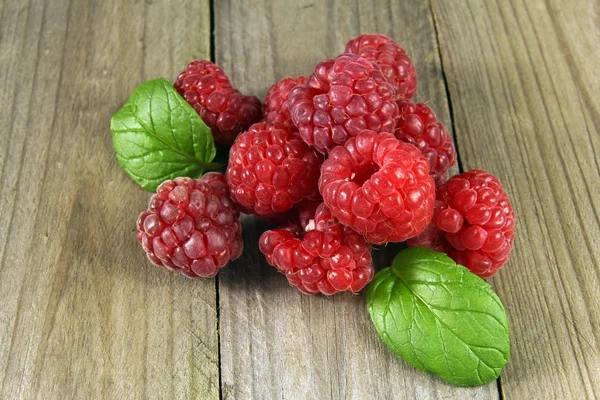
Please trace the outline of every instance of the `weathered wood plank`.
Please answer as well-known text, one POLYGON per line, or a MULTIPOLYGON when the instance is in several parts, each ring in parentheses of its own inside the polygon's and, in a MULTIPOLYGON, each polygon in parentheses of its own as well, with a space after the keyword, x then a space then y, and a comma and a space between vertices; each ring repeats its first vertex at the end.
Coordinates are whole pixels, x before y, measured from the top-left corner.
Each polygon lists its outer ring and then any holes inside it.
POLYGON ((514 253, 509 263, 492 280, 507 309, 512 331, 512 358, 502 375, 502 388, 507 398, 598 398, 600 393, 600 311, 597 306, 600 293, 600 171, 598 167, 600 143, 600 106, 598 99, 600 80, 597 66, 600 62, 600 29, 597 22, 598 2, 582 0, 570 2, 513 0, 498 2, 433 0, 433 9, 439 34, 444 70, 447 75, 459 147, 465 169, 483 168, 498 176, 513 200, 517 216, 517 239, 514 253))
MULTIPOLYGON (((284 278, 267 264, 257 248, 257 239, 266 226, 248 217, 244 222, 245 252, 241 259, 223 271, 219 277, 221 369, 223 398, 291 398, 339 399, 432 398, 498 398, 496 383, 476 389, 459 389, 408 366, 382 345, 369 319, 366 309, 364 296, 340 295, 331 298, 305 296, 289 286, 284 278)), ((345 2, 324 2, 302 1, 287 3, 276 1, 215 2, 215 39, 216 60, 230 75, 237 86, 244 91, 264 97, 269 85, 284 77, 310 73, 317 61, 340 54, 347 40, 363 32, 380 32, 388 34, 403 44, 416 63, 420 81, 418 100, 427 102, 436 110, 442 121, 450 125, 444 85, 430 10, 426 4, 410 2, 357 2, 350 6, 345 2)))
POLYGON ((160 76, 171 79, 193 57, 209 58, 210 49, 209 1, 175 0, 161 2, 79 1, 44 1, 23 2, 5 1, 0 5, 0 165, 0 397, 8 399, 24 398, 198 398, 215 399, 219 397, 218 351, 214 281, 192 282, 147 264, 134 238, 136 215, 145 208, 149 197, 121 171, 116 162, 108 127, 111 116, 141 81, 160 76))

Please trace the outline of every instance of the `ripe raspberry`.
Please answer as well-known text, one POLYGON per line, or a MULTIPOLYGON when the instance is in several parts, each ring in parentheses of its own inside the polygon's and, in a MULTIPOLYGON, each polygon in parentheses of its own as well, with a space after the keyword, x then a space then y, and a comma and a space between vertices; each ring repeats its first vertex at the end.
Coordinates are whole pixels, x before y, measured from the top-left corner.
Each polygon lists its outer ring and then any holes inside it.
POLYGON ((380 34, 363 34, 349 41, 346 45, 345 52, 356 54, 375 62, 380 66, 381 70, 384 75, 394 87, 397 95, 397 99, 406 99, 410 100, 415 94, 417 86, 417 80, 416 71, 411 59, 407 55, 404 49, 387 36, 380 34))
POLYGON ((315 213, 319 205, 323 203, 322 197, 317 200, 305 199, 294 205, 293 209, 288 212, 282 225, 288 230, 298 236, 305 232, 306 227, 310 224, 311 220, 314 220, 315 213))
POLYGON ((171 270, 176 270, 191 278, 212 277, 231 260, 235 260, 242 254, 243 246, 239 213, 229 196, 229 191, 225 178, 222 174, 211 172, 196 180, 189 178, 178 178, 173 181, 167 180, 157 188, 157 194, 153 195, 150 201, 148 210, 139 215, 137 226, 137 239, 145 250, 150 261, 159 266, 163 266, 171 270))
POLYGON ((491 277, 507 260, 514 244, 514 214, 509 199, 498 180, 492 175, 480 170, 473 170, 453 177, 437 189, 436 217, 427 229, 428 234, 409 241, 409 246, 422 246, 443 249, 458 263, 467 267, 473 272, 483 278, 491 277))
POLYGON ((231 149, 228 168, 226 174, 233 200, 238 204, 243 212, 257 215, 271 220, 278 213, 284 213, 291 209, 294 204, 308 197, 314 198, 318 192, 317 184, 321 162, 315 152, 290 130, 277 128, 263 123, 257 123, 237 138, 231 149))
POLYGON ((449 244, 445 238, 442 231, 437 226, 435 222, 442 206, 442 202, 436 199, 432 219, 426 228, 418 236, 408 239, 407 244, 409 247, 413 247, 417 246, 426 247, 439 252, 448 253, 449 251, 449 244))
POLYGON ((174 87, 197 112, 205 123, 211 128, 215 143, 220 148, 228 148, 233 142, 238 134, 262 118, 261 104, 257 98, 252 96, 245 96, 233 88, 229 79, 221 68, 205 59, 201 61, 192 61, 178 77, 174 87))
POLYGON ((267 95, 263 105, 265 118, 265 122, 274 126, 290 129, 294 127, 289 108, 288 98, 291 91, 295 86, 306 84, 307 78, 303 76, 300 76, 295 79, 291 78, 284 78, 276 84, 271 86, 267 93, 267 95))
POLYGON ((318 64, 305 86, 297 86, 290 92, 289 105, 292 119, 304 141, 324 154, 336 145, 342 145, 350 138, 355 136, 364 129, 392 133, 396 125, 398 114, 398 108, 394 100, 395 96, 394 90, 375 63, 354 54, 344 54, 334 59, 329 59, 318 64))
POLYGON ((395 132, 395 136, 400 140, 415 145, 429 162, 430 166, 430 174, 433 178, 437 185, 446 181, 448 169, 456 163, 456 154, 451 137, 443 125, 437 121, 435 114, 431 108, 422 103, 414 103, 404 100, 402 100, 397 103, 399 107, 400 117, 395 132))
MULTIPOLYGON (((241 95, 242 111, 240 115, 239 124, 243 129, 240 131, 246 130, 255 123, 259 122, 263 118, 262 107, 260 101, 257 97, 253 96, 241 95)), ((235 139, 233 136, 233 139, 229 141, 227 147, 229 147, 235 139)), ((240 92, 236 90, 237 93, 241 93, 240 92)))
POLYGON ((366 240, 375 244, 383 244, 389 242, 402 242, 421 233, 432 219, 435 196, 435 184, 429 173, 429 164, 414 146, 399 141, 391 134, 365 130, 349 140, 345 145, 336 147, 329 154, 329 158, 322 164, 319 188, 325 203, 340 222, 363 234, 366 240))
POLYGON ((290 284, 299 288, 303 293, 312 295, 320 292, 326 295, 332 295, 338 292, 349 290, 353 292, 358 292, 372 279, 374 272, 370 251, 371 247, 363 238, 351 229, 336 222, 325 205, 321 204, 317 209, 313 217, 304 228, 302 232, 292 232, 293 230, 280 229, 267 231, 260 238, 259 247, 269 263, 285 274, 290 284))

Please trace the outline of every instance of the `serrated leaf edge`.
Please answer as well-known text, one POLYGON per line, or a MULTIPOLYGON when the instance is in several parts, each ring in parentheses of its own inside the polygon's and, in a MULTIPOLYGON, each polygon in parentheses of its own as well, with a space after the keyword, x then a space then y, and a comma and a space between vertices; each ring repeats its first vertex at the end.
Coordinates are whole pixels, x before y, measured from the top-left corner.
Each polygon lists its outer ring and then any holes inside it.
MULTIPOLYGON (((482 380, 478 368, 476 370, 480 385, 490 382, 498 377, 506 364, 510 359, 510 348, 508 355, 496 348, 478 346, 468 344, 451 330, 449 326, 440 319, 425 300, 411 289, 406 281, 394 267, 398 253, 391 265, 379 271, 376 276, 388 272, 388 276, 384 276, 379 280, 373 279, 375 286, 369 287, 367 295, 367 307, 372 320, 376 317, 374 310, 373 297, 384 281, 394 276, 409 290, 413 297, 423 304, 435 318, 436 325, 443 324, 446 330, 451 332, 477 359, 479 363, 483 363, 487 367, 494 372, 495 378, 487 381, 482 380), (490 367, 471 349, 473 347, 491 349, 499 352, 504 360, 503 366, 496 372, 498 368, 490 367)), ((484 280, 478 277, 465 267, 456 263, 448 257, 449 261, 461 270, 462 274, 459 282, 455 281, 447 283, 454 284, 465 284, 462 279, 465 273, 473 275, 468 278, 480 279, 486 285, 478 286, 467 284, 472 288, 485 291, 500 308, 503 312, 507 312, 500 300, 489 284, 484 280)), ((397 282, 395 282, 384 304, 377 308, 383 307, 386 311, 378 316, 381 320, 385 331, 380 331, 378 324, 374 323, 376 330, 386 345, 390 347, 397 355, 401 353, 387 333, 386 318, 390 309, 391 297, 397 282)), ((403 264, 401 268, 419 268, 428 272, 440 274, 423 268, 420 264, 424 262, 431 262, 447 266, 442 261, 433 258, 403 264)), ((456 309, 447 309, 446 311, 480 313, 493 318, 500 325, 504 327, 508 336, 510 330, 507 321, 500 321, 495 316, 480 311, 456 309)), ((408 362, 415 367, 445 380, 438 374, 426 368, 424 364, 420 361, 415 350, 414 358, 418 363, 408 362)), ((467 384, 463 385, 456 382, 448 382, 458 386, 479 386, 467 384)), ((423 281, 424 284, 438 284, 438 282, 431 282, 423 281)), ((451 370, 446 360, 447 370, 453 375, 451 370)), ((444 340, 440 335, 440 342, 444 345, 444 340)), ((437 332, 441 333, 441 327, 438 327, 437 332)), ((444 310, 437 306, 433 309, 444 310)), ((410 329, 415 318, 411 318, 411 325, 410 329)), ((446 359, 446 351, 443 355, 446 359)))

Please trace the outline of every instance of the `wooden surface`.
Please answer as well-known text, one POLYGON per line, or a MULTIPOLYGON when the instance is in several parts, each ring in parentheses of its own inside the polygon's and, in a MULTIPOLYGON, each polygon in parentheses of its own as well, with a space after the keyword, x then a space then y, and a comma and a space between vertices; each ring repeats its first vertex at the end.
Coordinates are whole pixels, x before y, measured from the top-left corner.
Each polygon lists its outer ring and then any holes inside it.
MULTIPOLYGON (((332 298, 305 296, 290 288, 285 277, 268 265, 258 250, 257 241, 264 226, 251 217, 244 223, 245 255, 219 276, 221 367, 223 398, 250 399, 286 398, 291 399, 367 399, 437 397, 452 399, 477 398, 494 398, 498 396, 496 383, 475 389, 459 389, 418 371, 401 361, 382 344, 366 311, 365 295, 340 294, 332 298)), ((448 109, 431 12, 426 4, 377 6, 373 3, 361 2, 358 10, 340 2, 298 2, 293 5, 253 1, 231 3, 215 9, 216 62, 223 66, 240 89, 264 98, 269 83, 285 77, 309 73, 318 61, 341 53, 347 40, 363 32, 379 31, 393 37, 405 46, 415 62, 420 79, 419 99, 427 102, 438 111, 441 119, 449 124, 448 109), (246 21, 243 27, 238 26, 240 20, 246 21)))
POLYGON ((498 2, 433 1, 433 6, 463 168, 483 168, 497 175, 511 196, 517 217, 516 244, 510 263, 491 280, 506 307, 511 326, 512 359, 502 374, 502 390, 507 398, 525 399, 532 398, 582 399, 600 397, 600 171, 598 167, 600 155, 600 75, 597 66, 600 62, 600 31, 598 23, 598 2, 579 1, 566 8, 562 1, 535 2, 515 0, 498 2))
MULTIPOLYGON (((252 399, 427 399, 432 398, 579 399, 600 397, 600 172, 599 168, 600 140, 600 33, 597 1, 573 0, 567 8, 560 0, 510 1, 446 0, 386 2, 244 1, 155 0, 151 1, 0 0, 0 307, 0 399, 143 399, 147 398, 252 399), (483 168, 501 178, 517 212, 517 241, 510 261, 491 281, 507 309, 511 328, 512 358, 498 382, 474 389, 456 388, 407 366, 380 343, 365 311, 364 296, 340 295, 331 298, 302 296, 258 254, 256 241, 265 226, 251 218, 244 219, 245 254, 214 280, 191 281, 149 265, 135 239, 135 219, 150 198, 117 165, 108 128, 110 118, 140 82, 160 76, 173 80, 190 59, 215 57, 239 88, 262 98, 270 84, 287 75, 307 74, 318 60, 337 55, 350 37, 375 30, 389 35, 404 45, 416 64, 419 80, 417 99, 428 103, 456 136, 462 169, 483 168)), ((379 266, 388 262, 397 246, 375 253, 379 266)))
POLYGON ((175 76, 190 58, 210 56, 210 23, 208 3, 194 0, 165 2, 67 1, 7 1, 1 2, 0 79, 0 146, 1 150, 0 205, 0 399, 143 399, 187 398, 218 399, 219 377, 215 281, 190 281, 149 267, 134 238, 136 213, 145 207, 149 197, 118 168, 108 128, 110 117, 141 81, 160 76, 175 76))

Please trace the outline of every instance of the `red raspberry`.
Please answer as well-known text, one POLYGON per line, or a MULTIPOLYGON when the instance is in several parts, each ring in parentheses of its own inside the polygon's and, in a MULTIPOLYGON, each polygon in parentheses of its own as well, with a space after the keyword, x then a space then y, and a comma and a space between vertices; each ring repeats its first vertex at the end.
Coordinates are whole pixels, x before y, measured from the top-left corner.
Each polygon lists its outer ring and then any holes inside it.
MULTIPOLYGON (((240 115, 239 124, 243 129, 240 131, 246 130, 255 123, 261 121, 263 117, 262 108, 260 101, 257 97, 253 96, 241 95, 242 111, 240 115)), ((235 136, 233 139, 228 141, 227 148, 231 145, 235 138, 235 136)), ((236 90, 236 92, 240 92, 236 90)))
POLYGON ((371 247, 363 238, 351 229, 336 222, 325 205, 321 204, 317 209, 313 217, 304 228, 303 232, 299 233, 284 229, 271 230, 262 234, 259 243, 259 247, 269 263, 285 274, 290 284, 296 286, 304 293, 312 295, 320 292, 326 295, 332 295, 338 292, 349 290, 353 292, 358 292, 372 279, 374 272, 370 251, 371 247))
POLYGON ((220 148, 228 148, 233 142, 238 134, 262 118, 261 104, 257 98, 252 96, 245 96, 233 88, 229 79, 221 68, 205 59, 201 61, 192 61, 178 77, 174 87, 197 112, 205 123, 211 128, 215 143, 220 148))
POLYGON ((449 245, 442 232, 437 226, 435 222, 441 208, 442 201, 436 200, 432 220, 421 234, 407 240, 407 245, 411 247, 417 246, 426 247, 439 252, 448 253, 449 249, 449 245))
POLYGON ((404 100, 402 100, 397 103, 399 107, 400 117, 395 132, 395 136, 400 140, 415 145, 429 162, 430 166, 430 174, 433 178, 437 185, 446 181, 448 169, 456 163, 456 154, 451 137, 443 125, 437 121, 435 114, 431 108, 422 103, 414 103, 404 100))
POLYGON ((329 158, 322 164, 319 188, 325 203, 340 222, 363 234, 367 241, 376 244, 383 244, 389 242, 402 242, 421 233, 432 219, 435 196, 435 184, 429 173, 429 164, 414 146, 399 141, 391 134, 365 130, 349 140, 345 145, 334 148, 329 154, 329 158))
POLYGON ((507 260, 514 244, 514 213, 509 200, 500 183, 494 176, 481 170, 473 170, 453 177, 437 189, 436 217, 427 229, 427 234, 409 241, 409 246, 420 245, 444 250, 458 263, 465 266, 482 278, 490 278, 507 260))
POLYGON ((417 86, 417 80, 416 71, 411 59, 407 55, 404 49, 387 36, 380 34, 363 34, 349 41, 346 45, 345 52, 356 54, 375 62, 379 65, 384 75, 394 87, 397 95, 397 99, 410 99, 414 96, 417 86))
POLYGON ((306 227, 310 224, 311 220, 314 220, 315 213, 317 209, 323 202, 323 201, 319 194, 319 199, 317 200, 305 199, 294 205, 294 208, 288 212, 284 223, 285 229, 290 231, 296 235, 300 235, 304 232, 306 227))
POLYGON ((304 141, 324 154, 336 145, 342 145, 350 138, 355 136, 364 129, 392 133, 396 125, 398 114, 398 108, 394 100, 395 92, 376 64, 355 54, 344 54, 334 59, 329 59, 318 64, 305 86, 296 86, 291 92, 289 98, 289 106, 293 121, 304 141))
POLYGON ((295 79, 293 78, 284 78, 276 84, 271 86, 267 93, 267 95, 263 105, 265 118, 265 122, 277 127, 281 127, 289 129, 293 128, 294 126, 290 113, 288 101, 288 98, 291 91, 295 86, 306 84, 307 78, 303 76, 300 76, 295 79))
POLYGON ((229 183, 232 197, 240 207, 243 212, 271 219, 278 213, 284 213, 290 210, 294 204, 300 201, 304 198, 317 196, 318 191, 317 184, 321 162, 315 152, 290 130, 277 128, 263 123, 253 125, 248 131, 240 135, 232 146, 226 175, 229 183))
POLYGON ((222 174, 211 172, 196 180, 189 178, 178 178, 173 181, 167 180, 157 188, 157 193, 151 197, 148 210, 139 215, 137 226, 137 238, 146 252, 150 261, 159 266, 163 266, 171 270, 176 270, 191 278, 212 277, 231 260, 235 260, 242 254, 243 244, 239 219, 239 212, 229 196, 229 191, 225 178, 222 174))

